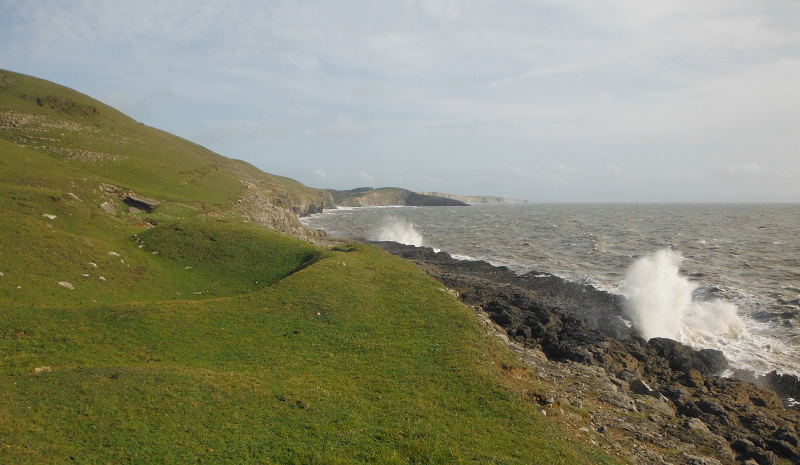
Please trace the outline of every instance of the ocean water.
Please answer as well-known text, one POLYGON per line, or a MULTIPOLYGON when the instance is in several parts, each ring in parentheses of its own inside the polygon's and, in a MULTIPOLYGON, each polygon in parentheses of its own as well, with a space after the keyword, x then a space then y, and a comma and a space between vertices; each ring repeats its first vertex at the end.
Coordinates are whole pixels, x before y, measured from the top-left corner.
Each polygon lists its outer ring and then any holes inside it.
POLYGON ((765 373, 776 369, 780 373, 800 374, 800 205, 794 204, 596 204, 513 204, 509 205, 475 205, 468 207, 372 207, 331 210, 302 220, 308 226, 326 231, 332 236, 355 239, 388 240, 432 247, 463 259, 480 259, 524 273, 532 270, 543 271, 629 297, 626 319, 636 324, 645 337, 667 336, 699 348, 722 349, 734 367, 765 373))

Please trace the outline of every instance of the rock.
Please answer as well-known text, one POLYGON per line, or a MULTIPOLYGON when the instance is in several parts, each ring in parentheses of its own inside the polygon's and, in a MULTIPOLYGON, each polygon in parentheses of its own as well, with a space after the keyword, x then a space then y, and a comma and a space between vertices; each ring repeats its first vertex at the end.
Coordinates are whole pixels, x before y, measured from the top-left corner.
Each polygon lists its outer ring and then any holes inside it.
MULTIPOLYGON (((731 445, 731 449, 739 453, 744 457, 753 457, 759 449, 755 445, 753 442, 745 438, 737 438, 731 445)), ((758 463, 754 461, 754 459, 753 462, 758 463)))
POLYGON ((128 194, 123 200, 124 203, 129 206, 140 210, 146 212, 150 212, 162 203, 154 199, 142 196, 135 194, 128 194))
POLYGON ((34 368, 31 372, 30 375, 35 376, 37 376, 43 373, 49 373, 52 371, 51 367, 47 366, 42 366, 34 368))
POLYGON ((781 426, 773 435, 774 438, 782 440, 787 442, 795 447, 800 447, 800 440, 793 429, 787 426, 781 426))
POLYGON ((691 418, 687 420, 686 425, 689 429, 698 430, 709 432, 707 425, 701 420, 697 418, 691 418))
POLYGON ((58 284, 68 289, 74 290, 74 286, 69 282, 61 281, 63 282, 58 282, 58 284))
MULTIPOLYGON (((447 289, 454 289, 463 303, 486 311, 486 318, 502 328, 504 340, 528 349, 540 349, 548 358, 529 361, 539 373, 546 366, 543 378, 561 388, 559 395, 586 411, 595 423, 612 426, 609 442, 621 446, 633 463, 662 463, 648 459, 646 451, 659 451, 668 463, 727 463, 750 460, 761 465, 775 463, 780 458, 797 462, 800 422, 800 411, 785 409, 777 394, 741 380, 744 375, 756 380, 755 373, 737 373, 737 380, 715 376, 728 364, 722 353, 714 350, 697 350, 670 339, 656 338, 646 341, 632 332, 628 334, 617 323, 622 310, 620 298, 545 273, 533 272, 517 277, 511 270, 481 262, 461 262, 444 253, 393 243, 375 243, 391 252, 415 261, 447 289), (685 428, 674 428, 683 419, 685 428), (630 393, 646 396, 633 399, 630 393)), ((800 383, 795 376, 772 373, 757 379, 761 386, 769 386, 781 395, 800 399, 800 383)))
POLYGON ((105 193, 106 194, 115 194, 121 190, 122 189, 118 186, 112 184, 104 183, 100 183, 99 187, 101 192, 105 193))
POLYGON ((598 319, 598 327, 601 332, 610 338, 622 341, 627 340, 632 336, 632 331, 619 317, 604 315, 598 319))
POLYGON ((756 461, 760 465, 779 465, 779 459, 775 453, 771 451, 767 451, 758 449, 749 456, 751 458, 756 461))
POLYGON ((602 401, 623 409, 633 412, 638 411, 636 405, 635 401, 630 397, 624 394, 620 393, 607 393, 598 398, 602 401))
POLYGON ((70 192, 70 193, 67 194, 71 199, 77 201, 81 201, 81 199, 75 194, 70 192))
POLYGON ((723 465, 720 461, 714 458, 708 457, 699 456, 691 455, 686 454, 684 457, 687 464, 692 465, 723 465))
POLYGON ((655 397, 656 393, 650 386, 640 379, 636 379, 630 382, 630 389, 633 393, 641 395, 647 395, 655 397))
POLYGON ((647 343, 658 355, 666 360, 672 370, 685 373, 691 370, 696 370, 705 376, 713 373, 701 358, 697 352, 675 340, 664 338, 652 338, 647 343))
POLYGON ((43 214, 41 215, 51 220, 53 220, 57 218, 57 216, 56 215, 48 214, 43 214))
POLYGON ((117 211, 116 210, 112 204, 108 202, 105 202, 99 206, 99 209, 105 213, 112 215, 116 215, 117 211))
POLYGON ((135 207, 129 207, 128 212, 131 214, 139 214, 143 213, 143 210, 140 209, 135 207))
POLYGON ((768 438, 764 438, 764 442, 768 445, 770 449, 780 456, 791 460, 795 463, 800 463, 800 453, 796 447, 783 440, 768 438))
POLYGON ((796 399, 800 399, 800 381, 796 375, 783 374, 779 375, 775 370, 766 375, 758 378, 756 384, 773 390, 785 398, 790 397, 796 399))

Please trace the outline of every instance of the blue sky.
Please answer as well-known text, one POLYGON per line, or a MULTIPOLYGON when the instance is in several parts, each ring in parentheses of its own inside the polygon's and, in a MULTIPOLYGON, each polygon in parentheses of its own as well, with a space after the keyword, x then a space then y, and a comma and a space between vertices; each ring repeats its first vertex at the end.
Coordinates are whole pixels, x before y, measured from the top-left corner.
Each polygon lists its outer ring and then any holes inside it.
POLYGON ((314 187, 402 186, 413 190, 514 197, 544 202, 685 201, 800 201, 800 1, 723 0, 646 2, 624 1, 461 1, 457 0, 347 1, 212 1, 0 0, 0 67, 57 82, 104 101, 145 123, 190 139, 228 157, 246 160, 266 171, 287 176, 314 187))

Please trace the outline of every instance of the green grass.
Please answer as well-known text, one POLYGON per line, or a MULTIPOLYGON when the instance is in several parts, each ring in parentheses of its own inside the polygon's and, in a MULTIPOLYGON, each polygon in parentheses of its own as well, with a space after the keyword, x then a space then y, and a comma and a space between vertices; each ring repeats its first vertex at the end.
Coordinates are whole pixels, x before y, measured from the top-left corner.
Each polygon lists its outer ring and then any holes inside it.
POLYGON ((0 463, 249 463, 286 464, 615 463, 602 452, 577 441, 541 414, 531 395, 540 389, 533 375, 518 377, 526 369, 499 341, 484 333, 475 315, 414 265, 363 244, 325 250, 234 217, 230 204, 241 194, 240 178, 259 183, 278 206, 319 194, 291 179, 262 173, 243 162, 226 159, 184 140, 141 125, 101 103, 63 87, 1 70, 6 85, 0 92, 0 119, 10 111, 44 117, 0 132, 0 432, 0 463), (103 182, 158 198, 163 203, 149 214, 130 214, 117 196, 100 189, 103 182), (118 214, 107 214, 97 207, 105 201, 115 204, 118 214), (35 98, 46 99, 54 108, 37 105, 35 98))
POLYGON ((524 392, 537 388, 534 382, 510 377, 508 368, 520 365, 494 340, 480 331, 475 316, 415 267, 372 247, 359 246, 352 252, 327 252, 327 257, 265 288, 240 297, 207 300, 123 304, 90 308, 6 308, 0 338, 3 360, 0 381, 0 454, 4 462, 60 462, 72 457, 83 462, 117 462, 134 457, 142 461, 276 463, 612 463, 598 452, 576 443, 541 416, 524 392), (51 371, 32 376, 33 369, 47 365, 51 371))

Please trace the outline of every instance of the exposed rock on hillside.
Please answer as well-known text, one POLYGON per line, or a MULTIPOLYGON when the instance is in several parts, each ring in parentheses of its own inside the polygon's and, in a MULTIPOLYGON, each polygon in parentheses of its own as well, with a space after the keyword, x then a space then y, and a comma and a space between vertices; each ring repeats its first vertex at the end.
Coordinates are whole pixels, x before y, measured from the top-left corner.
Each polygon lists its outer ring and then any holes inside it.
POLYGON ((131 193, 124 198, 123 201, 126 205, 144 212, 150 212, 159 205, 162 203, 157 200, 131 193))
MULTIPOLYGON (((238 201, 235 210, 244 217, 260 225, 317 243, 325 242, 327 235, 324 231, 316 230, 307 227, 302 224, 292 210, 273 204, 275 197, 271 196, 269 191, 252 182, 242 181, 245 187, 242 198, 238 201)), ((310 205, 300 205, 298 209, 304 208, 308 209, 315 208, 310 205)))
POLYGON ((53 109, 59 112, 87 117, 92 117, 100 115, 100 111, 96 107, 89 105, 85 105, 77 103, 69 98, 61 96, 48 95, 47 97, 33 97, 26 95, 22 95, 23 99, 35 101, 41 107, 53 109))

